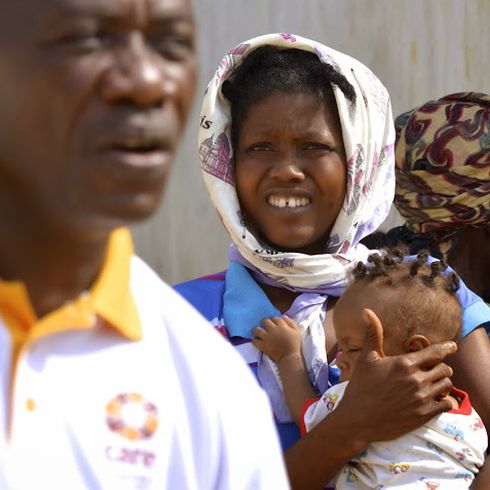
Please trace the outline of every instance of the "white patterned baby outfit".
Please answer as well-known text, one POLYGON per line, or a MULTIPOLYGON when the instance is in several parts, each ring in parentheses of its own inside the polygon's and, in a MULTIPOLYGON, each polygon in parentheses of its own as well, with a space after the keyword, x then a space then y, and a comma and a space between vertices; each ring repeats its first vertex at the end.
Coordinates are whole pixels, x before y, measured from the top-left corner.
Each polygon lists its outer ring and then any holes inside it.
MULTIPOLYGON (((435 417, 421 427, 399 438, 390 441, 371 443, 336 475, 336 490, 398 488, 431 490, 462 489, 469 488, 485 459, 484 455, 488 444, 487 432, 477 412, 472 408, 468 395, 460 390, 454 389, 452 395, 458 398, 460 402, 459 408, 435 417)), ((303 420, 305 431, 309 431, 333 411, 341 400, 348 382, 344 382, 334 386, 324 393, 320 399, 312 400, 305 408, 303 420)))

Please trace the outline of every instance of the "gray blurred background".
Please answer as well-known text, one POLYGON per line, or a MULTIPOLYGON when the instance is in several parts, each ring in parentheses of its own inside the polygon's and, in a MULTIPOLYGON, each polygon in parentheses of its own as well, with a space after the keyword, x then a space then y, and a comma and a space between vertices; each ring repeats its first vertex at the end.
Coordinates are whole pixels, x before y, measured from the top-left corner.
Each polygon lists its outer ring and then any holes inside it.
MULTIPOLYGON (((138 252, 169 284, 224 269, 229 240, 209 201, 200 173, 197 154, 197 134, 201 94, 223 55, 236 44, 258 35, 274 32, 289 32, 313 39, 355 57, 368 66, 383 82, 390 92, 395 116, 427 100, 454 92, 470 90, 490 93, 490 0, 214 0, 194 0, 198 31, 198 53, 200 61, 200 81, 193 111, 160 208, 152 219, 132 229, 138 252)), ((387 229, 401 221, 394 211, 383 227, 387 229)))

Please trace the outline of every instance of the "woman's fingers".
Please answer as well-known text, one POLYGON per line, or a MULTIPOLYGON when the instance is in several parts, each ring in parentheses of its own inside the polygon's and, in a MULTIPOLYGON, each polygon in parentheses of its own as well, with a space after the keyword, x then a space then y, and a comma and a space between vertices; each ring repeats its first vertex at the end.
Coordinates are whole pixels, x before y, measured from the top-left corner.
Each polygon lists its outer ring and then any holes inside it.
POLYGON ((451 367, 444 363, 441 362, 428 369, 421 371, 421 376, 423 376, 426 381, 430 383, 434 383, 442 379, 450 379, 453 373, 453 371, 451 367))
POLYGON ((426 395, 425 406, 427 409, 427 416, 429 419, 445 411, 451 410, 452 406, 450 400, 446 398, 450 393, 453 386, 450 377, 452 374, 452 369, 444 363, 440 363, 431 369, 420 373, 421 380, 420 383, 420 391, 425 390, 423 391, 426 395), (427 403, 428 400, 432 403, 427 403))
MULTIPOLYGON (((431 385, 431 397, 437 401, 442 402, 450 393, 453 387, 451 380, 446 377, 441 379, 437 382, 431 385)), ((452 406, 451 402, 449 402, 449 407, 448 405, 447 410, 451 410, 452 406)))
MULTIPOLYGON (((443 343, 432 344, 432 345, 418 351, 407 354, 407 359, 411 361, 417 369, 429 369, 440 363, 449 355, 454 354, 457 350, 457 344, 454 342, 441 342, 443 343)), ((452 374, 452 370, 449 375, 450 377, 452 374)))
POLYGON ((383 327, 379 318, 371 309, 364 308, 362 312, 362 316, 365 327, 365 337, 363 347, 361 354, 364 358, 372 358, 385 357, 383 346, 384 333, 383 332, 383 327))

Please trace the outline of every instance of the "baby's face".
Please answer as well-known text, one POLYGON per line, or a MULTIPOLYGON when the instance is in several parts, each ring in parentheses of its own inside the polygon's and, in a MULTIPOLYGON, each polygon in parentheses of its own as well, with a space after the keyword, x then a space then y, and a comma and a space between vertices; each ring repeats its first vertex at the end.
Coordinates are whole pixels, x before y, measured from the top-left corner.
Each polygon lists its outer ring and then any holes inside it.
POLYGON ((341 372, 340 377, 340 381, 346 381, 350 379, 353 370, 356 364, 360 352, 363 346, 365 334, 365 328, 361 317, 352 310, 342 305, 337 305, 334 315, 334 323, 339 351, 336 358, 338 366, 341 372))
MULTIPOLYGON (((366 323, 362 316, 362 310, 354 302, 350 301, 352 297, 347 300, 341 298, 335 306, 334 315, 334 324, 337 340, 339 352, 337 355, 337 364, 341 372, 340 377, 340 381, 346 381, 350 379, 364 344, 366 328, 366 323)), ((383 348, 385 355, 396 355, 404 352, 403 343, 400 336, 392 333, 389 337, 384 329, 383 348)))

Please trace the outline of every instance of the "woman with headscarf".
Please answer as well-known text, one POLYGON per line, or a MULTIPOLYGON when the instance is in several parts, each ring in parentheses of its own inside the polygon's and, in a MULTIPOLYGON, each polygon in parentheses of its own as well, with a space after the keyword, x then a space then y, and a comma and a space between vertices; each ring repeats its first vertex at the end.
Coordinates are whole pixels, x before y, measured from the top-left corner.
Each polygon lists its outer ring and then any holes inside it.
MULTIPOLYGON (((450 369, 440 361, 456 347, 449 342, 403 356, 383 357, 379 332, 367 330, 368 348, 364 348, 345 397, 337 411, 301 440, 288 412, 275 364, 252 346, 252 330, 263 318, 285 314, 296 320, 303 332, 302 352, 312 386, 320 393, 336 378, 336 367, 328 364, 336 346, 332 322, 332 308, 343 291, 350 266, 367 258, 367 249, 358 242, 378 227, 388 214, 394 191, 393 156, 394 132, 388 92, 370 70, 352 58, 308 39, 284 33, 262 36, 240 44, 224 57, 208 87, 202 107, 199 147, 201 166, 210 197, 232 239, 227 272, 184 283, 175 287, 234 344, 255 373, 269 397, 284 448, 292 485, 301 489, 316 488, 333 476, 340 467, 373 440, 391 439, 423 424, 435 415, 449 409, 443 398, 450 388, 450 369)), ((479 301, 463 286, 461 300, 464 308, 466 297, 479 301)), ((467 334, 477 325, 467 321, 467 334)))

